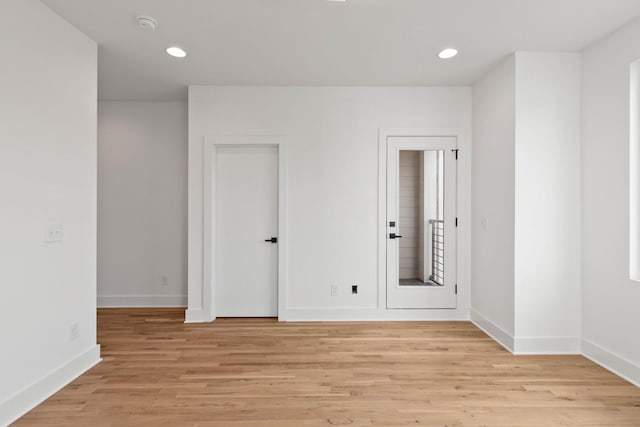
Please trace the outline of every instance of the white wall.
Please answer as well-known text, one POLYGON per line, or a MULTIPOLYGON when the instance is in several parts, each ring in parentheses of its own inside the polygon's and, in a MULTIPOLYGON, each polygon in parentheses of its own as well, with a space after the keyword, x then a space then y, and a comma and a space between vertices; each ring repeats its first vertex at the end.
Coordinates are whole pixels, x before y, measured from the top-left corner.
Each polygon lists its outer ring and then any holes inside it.
POLYGON ((510 350, 519 353, 578 353, 580 348, 580 54, 518 52, 510 57, 474 86, 474 120, 472 272, 472 319, 510 350))
POLYGON ((187 282, 186 273, 187 139, 187 104, 179 102, 100 102, 98 109, 98 306, 186 306, 187 282))
POLYGON ((6 425, 99 361, 99 348, 96 344, 96 132, 97 55, 96 44, 83 35, 36 0, 5 0, 0 3, 0 39, 4 41, 0 86, 0 213, 0 343, 0 425, 6 425), (63 240, 55 243, 44 243, 45 224, 63 224, 63 240), (76 323, 79 327, 79 337, 72 340, 71 328, 76 323))
POLYGON ((640 385, 640 340, 636 337, 640 326, 640 283, 629 279, 629 206, 629 148, 630 64, 640 58, 640 21, 635 21, 584 51, 583 55, 582 112, 583 116, 582 141, 582 327, 584 353, 640 385))
POLYGON ((580 318, 580 54, 576 53, 546 53, 516 52, 515 216, 515 320, 516 352, 579 352, 580 318))
MULTIPOLYGON (((213 135, 274 134, 287 136, 288 230, 287 307, 289 318, 374 318, 380 315, 378 304, 378 128, 393 127, 439 127, 470 128, 470 88, 371 88, 295 87, 189 87, 189 311, 202 308, 203 182, 203 139, 213 135), (329 286, 334 283, 339 285, 339 296, 332 298, 329 286), (352 296, 349 287, 354 283, 359 284, 359 295, 352 296)), ((468 304, 461 296, 460 307, 465 310, 468 304)), ((433 315, 450 316, 445 309, 433 315)))
POLYGON ((514 309, 515 178, 515 56, 511 56, 473 86, 473 139, 472 180, 472 228, 471 297, 472 319, 506 345, 512 348, 515 330, 514 309))

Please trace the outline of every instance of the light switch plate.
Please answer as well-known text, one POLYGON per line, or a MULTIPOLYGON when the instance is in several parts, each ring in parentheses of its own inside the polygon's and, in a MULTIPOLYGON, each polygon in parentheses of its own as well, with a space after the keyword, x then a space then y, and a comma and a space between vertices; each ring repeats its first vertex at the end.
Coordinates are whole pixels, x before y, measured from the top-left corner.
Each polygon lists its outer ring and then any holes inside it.
POLYGON ((44 241, 47 243, 58 242, 62 241, 63 235, 63 224, 47 224, 45 228, 45 232, 44 241))

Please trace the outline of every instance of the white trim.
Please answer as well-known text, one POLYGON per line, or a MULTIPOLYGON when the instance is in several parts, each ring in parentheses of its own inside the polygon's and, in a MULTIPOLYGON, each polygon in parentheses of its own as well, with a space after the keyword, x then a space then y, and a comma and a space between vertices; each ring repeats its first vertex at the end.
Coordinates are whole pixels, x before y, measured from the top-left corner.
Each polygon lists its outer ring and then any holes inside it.
POLYGON ((515 337, 515 349, 514 354, 519 355, 572 355, 581 354, 581 341, 579 337, 515 337))
POLYGON ((631 281, 640 281, 640 167, 640 124, 638 121, 640 113, 640 61, 636 61, 631 64, 630 77, 630 119, 629 176, 630 190, 629 194, 630 210, 629 215, 630 221, 629 228, 630 254, 629 261, 629 275, 631 281))
POLYGON ((215 241, 215 222, 214 218, 216 201, 214 180, 215 172, 216 147, 233 145, 260 146, 278 146, 278 293, 278 315, 279 321, 286 307, 287 283, 287 176, 287 162, 286 135, 216 135, 203 138, 204 168, 203 181, 203 214, 203 269, 204 273, 202 289, 203 303, 200 313, 196 313, 190 308, 185 315, 187 322, 209 322, 216 319, 214 302, 215 294, 215 246, 211 243, 215 241))
POLYGON ((469 232, 470 228, 470 159, 471 148, 468 143, 465 129, 461 128, 379 128, 378 214, 378 303, 379 319, 384 319, 387 305, 386 294, 386 195, 387 188, 386 177, 387 147, 387 138, 395 136, 456 137, 457 141, 457 147, 459 151, 457 174, 457 209, 458 225, 457 256, 457 282, 458 286, 457 309, 447 309, 456 312, 455 318, 468 319, 470 302, 470 269, 469 265, 471 245, 469 232))
POLYGON ((506 331, 482 314, 472 308, 470 311, 471 322, 510 352, 515 355, 570 355, 581 354, 581 343, 579 337, 515 337, 506 331))
POLYGON ((514 337, 486 317, 475 310, 471 308, 470 312, 471 322, 511 353, 514 353, 514 337))
POLYGON ((101 361, 100 354, 100 345, 95 345, 71 360, 51 372, 39 380, 21 390, 0 404, 0 425, 7 425, 11 424, 58 391, 101 361))
POLYGON ((325 322, 396 321, 469 321, 468 310, 458 309, 459 310, 447 309, 387 309, 381 310, 375 307, 334 307, 316 308, 297 307, 293 308, 288 308, 285 312, 280 314, 279 320, 289 322, 325 322))
POLYGON ((187 295, 98 295, 97 300, 97 304, 98 308, 134 308, 138 307, 142 308, 181 307, 187 307, 187 295))
POLYGON ((204 310, 200 309, 190 309, 188 308, 185 312, 185 323, 203 323, 210 322, 213 320, 205 316, 204 310))
POLYGON ((216 241, 215 229, 212 225, 216 223, 212 219, 213 214, 216 210, 215 204, 216 198, 215 191, 216 187, 213 183, 213 178, 216 173, 215 169, 216 163, 214 157, 216 154, 216 149, 215 145, 205 143, 207 139, 203 137, 202 141, 203 145, 203 216, 202 241, 203 245, 202 250, 203 259, 202 266, 202 306, 203 322, 211 321, 215 320, 214 309, 215 305, 213 301, 215 288, 211 279, 212 275, 212 271, 215 271, 215 246, 211 243, 216 241))
POLYGON ((613 352, 603 348, 588 340, 582 339, 582 355, 594 362, 634 385, 640 388, 640 365, 637 364, 613 352))

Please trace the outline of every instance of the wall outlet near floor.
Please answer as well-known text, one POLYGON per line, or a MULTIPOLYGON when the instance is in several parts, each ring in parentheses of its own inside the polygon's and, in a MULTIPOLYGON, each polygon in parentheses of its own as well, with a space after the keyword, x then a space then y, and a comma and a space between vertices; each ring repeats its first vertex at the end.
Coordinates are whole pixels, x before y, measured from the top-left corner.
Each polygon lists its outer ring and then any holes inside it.
POLYGON ((163 274, 160 278, 160 286, 168 286, 169 284, 168 276, 164 275, 163 274))
POLYGON ((330 288, 331 290, 331 296, 338 296, 338 285, 332 284, 330 288))
POLYGON ((70 341, 74 341, 80 338, 80 326, 78 322, 76 322, 71 325, 70 330, 70 341))
POLYGON ((356 294, 358 294, 358 285, 356 284, 352 284, 351 289, 351 293, 355 295, 356 294))

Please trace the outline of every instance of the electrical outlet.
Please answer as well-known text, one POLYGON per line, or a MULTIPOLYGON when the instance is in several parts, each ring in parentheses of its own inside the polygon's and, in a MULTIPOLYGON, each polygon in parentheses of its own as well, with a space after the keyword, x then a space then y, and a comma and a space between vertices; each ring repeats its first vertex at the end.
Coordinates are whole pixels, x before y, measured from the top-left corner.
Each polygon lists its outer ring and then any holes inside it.
POLYGON ((62 241, 63 233, 63 224, 47 224, 45 227, 45 232, 44 241, 47 243, 57 242, 62 241))
POLYGON ((164 275, 160 277, 160 286, 164 286, 163 287, 170 285, 169 284, 168 276, 164 275))
POLYGON ((358 294, 358 286, 357 284, 353 284, 351 288, 351 291, 353 295, 358 294))
POLYGON ((332 286, 331 284, 331 296, 338 296, 338 285, 333 284, 332 286))
POLYGON ((80 326, 78 322, 76 322, 71 325, 70 330, 70 341, 74 341, 80 338, 80 326))
POLYGON ((489 222, 488 218, 482 218, 481 221, 481 227, 483 231, 488 231, 489 227, 489 222))

